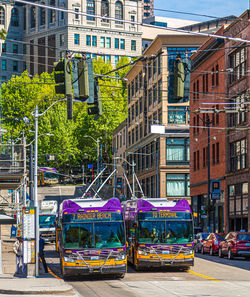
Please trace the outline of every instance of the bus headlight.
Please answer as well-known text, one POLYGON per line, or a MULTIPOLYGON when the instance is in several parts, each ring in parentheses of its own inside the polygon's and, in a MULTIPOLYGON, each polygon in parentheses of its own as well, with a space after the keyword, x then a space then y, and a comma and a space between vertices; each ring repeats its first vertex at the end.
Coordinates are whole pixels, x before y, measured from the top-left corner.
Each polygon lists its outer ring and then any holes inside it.
POLYGON ((125 254, 120 254, 116 256, 115 261, 125 260, 126 257, 125 254))
POLYGON ((75 262, 74 259, 66 256, 64 256, 64 260, 65 262, 69 262, 74 263, 75 262))
POLYGON ((184 252, 184 255, 192 255, 193 254, 193 250, 188 250, 184 252))
POLYGON ((142 250, 138 250, 138 254, 141 255, 147 255, 147 252, 146 252, 142 250))

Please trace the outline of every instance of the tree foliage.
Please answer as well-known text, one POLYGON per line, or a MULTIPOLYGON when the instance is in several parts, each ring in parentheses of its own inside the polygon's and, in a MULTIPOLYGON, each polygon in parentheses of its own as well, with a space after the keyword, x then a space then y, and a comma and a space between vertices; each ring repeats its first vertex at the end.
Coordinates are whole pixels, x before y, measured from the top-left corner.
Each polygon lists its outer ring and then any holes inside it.
MULTIPOLYGON (((56 104, 43 115, 39 117, 39 135, 52 132, 53 136, 40 136, 38 144, 39 150, 39 165, 46 165, 44 154, 50 154, 57 155, 57 161, 51 164, 59 169, 65 169, 76 164, 82 164, 83 159, 96 160, 96 143, 90 137, 83 137, 89 135, 95 139, 99 138, 101 144, 103 144, 103 157, 106 162, 110 162, 112 155, 112 139, 113 131, 120 123, 126 119, 127 109, 126 99, 127 94, 125 81, 114 78, 123 78, 130 67, 126 67, 118 71, 110 73, 113 78, 99 78, 99 83, 101 90, 101 99, 103 107, 103 115, 96 119, 95 116, 88 115, 86 103, 74 102, 74 117, 72 121, 67 120, 66 102, 61 102, 56 104)), ((2 99, 3 127, 9 131, 5 134, 5 140, 11 137, 16 138, 21 131, 25 131, 28 143, 34 139, 34 133, 29 131, 34 129, 34 116, 31 116, 38 104, 39 113, 43 112, 54 102, 60 99, 55 93, 54 86, 54 79, 53 74, 44 73, 39 76, 30 77, 28 72, 26 71, 19 76, 13 76, 10 81, 2 85, 2 99), (22 119, 27 116, 31 121, 30 126, 26 126, 22 119)), ((113 70, 112 65, 99 58, 94 60, 94 74, 104 74, 113 70)), ((129 62, 129 58, 122 58, 116 66, 119 67, 129 62)))

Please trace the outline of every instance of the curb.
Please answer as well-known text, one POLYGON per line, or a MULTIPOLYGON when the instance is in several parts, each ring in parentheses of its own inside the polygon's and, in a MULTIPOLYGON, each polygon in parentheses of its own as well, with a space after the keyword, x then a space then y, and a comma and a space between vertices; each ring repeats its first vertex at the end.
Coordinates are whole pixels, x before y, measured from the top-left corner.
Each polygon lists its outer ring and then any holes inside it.
POLYGON ((47 294, 60 295, 64 294, 66 293, 71 295, 69 296, 74 296, 75 292, 73 288, 73 287, 66 290, 57 291, 53 290, 41 291, 33 290, 35 291, 24 291, 5 289, 0 289, 0 294, 17 295, 49 295, 47 294))

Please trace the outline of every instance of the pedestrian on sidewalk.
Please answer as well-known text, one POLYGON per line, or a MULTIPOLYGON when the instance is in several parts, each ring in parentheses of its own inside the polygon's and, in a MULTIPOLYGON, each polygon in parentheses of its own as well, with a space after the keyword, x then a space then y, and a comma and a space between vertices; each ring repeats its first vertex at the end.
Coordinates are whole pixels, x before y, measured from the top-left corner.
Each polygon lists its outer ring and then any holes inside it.
POLYGON ((39 240, 39 256, 43 264, 44 269, 45 273, 48 273, 48 269, 47 264, 44 257, 44 249, 45 243, 44 239, 40 237, 39 240))
POLYGON ((17 237, 17 239, 14 244, 13 249, 14 252, 16 256, 16 270, 15 275, 19 275, 21 273, 21 275, 24 277, 26 277, 26 266, 23 261, 23 239, 21 237, 17 237), (20 271, 20 264, 21 266, 21 272, 20 271))

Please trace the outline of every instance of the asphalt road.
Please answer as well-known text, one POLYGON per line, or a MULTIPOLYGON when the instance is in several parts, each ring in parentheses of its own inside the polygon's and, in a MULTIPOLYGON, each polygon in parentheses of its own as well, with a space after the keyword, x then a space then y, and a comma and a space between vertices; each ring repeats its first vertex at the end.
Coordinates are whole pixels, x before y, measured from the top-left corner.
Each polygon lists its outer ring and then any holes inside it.
MULTIPOLYGON (((221 259, 216 256, 202 255, 198 254, 195 259, 195 266, 186 272, 175 269, 156 269, 138 272, 128 265, 128 271, 123 279, 115 279, 111 277, 84 277, 71 279, 65 281, 73 286, 82 297, 131 297, 135 296, 142 297, 154 297, 158 296, 181 297, 203 297, 212 296, 225 297, 250 296, 250 262, 243 259, 230 260, 226 259, 221 259)), ((54 251, 52 246, 47 246, 46 258, 50 268, 54 272, 57 277, 61 277, 60 273, 59 260, 57 255, 54 251)))

